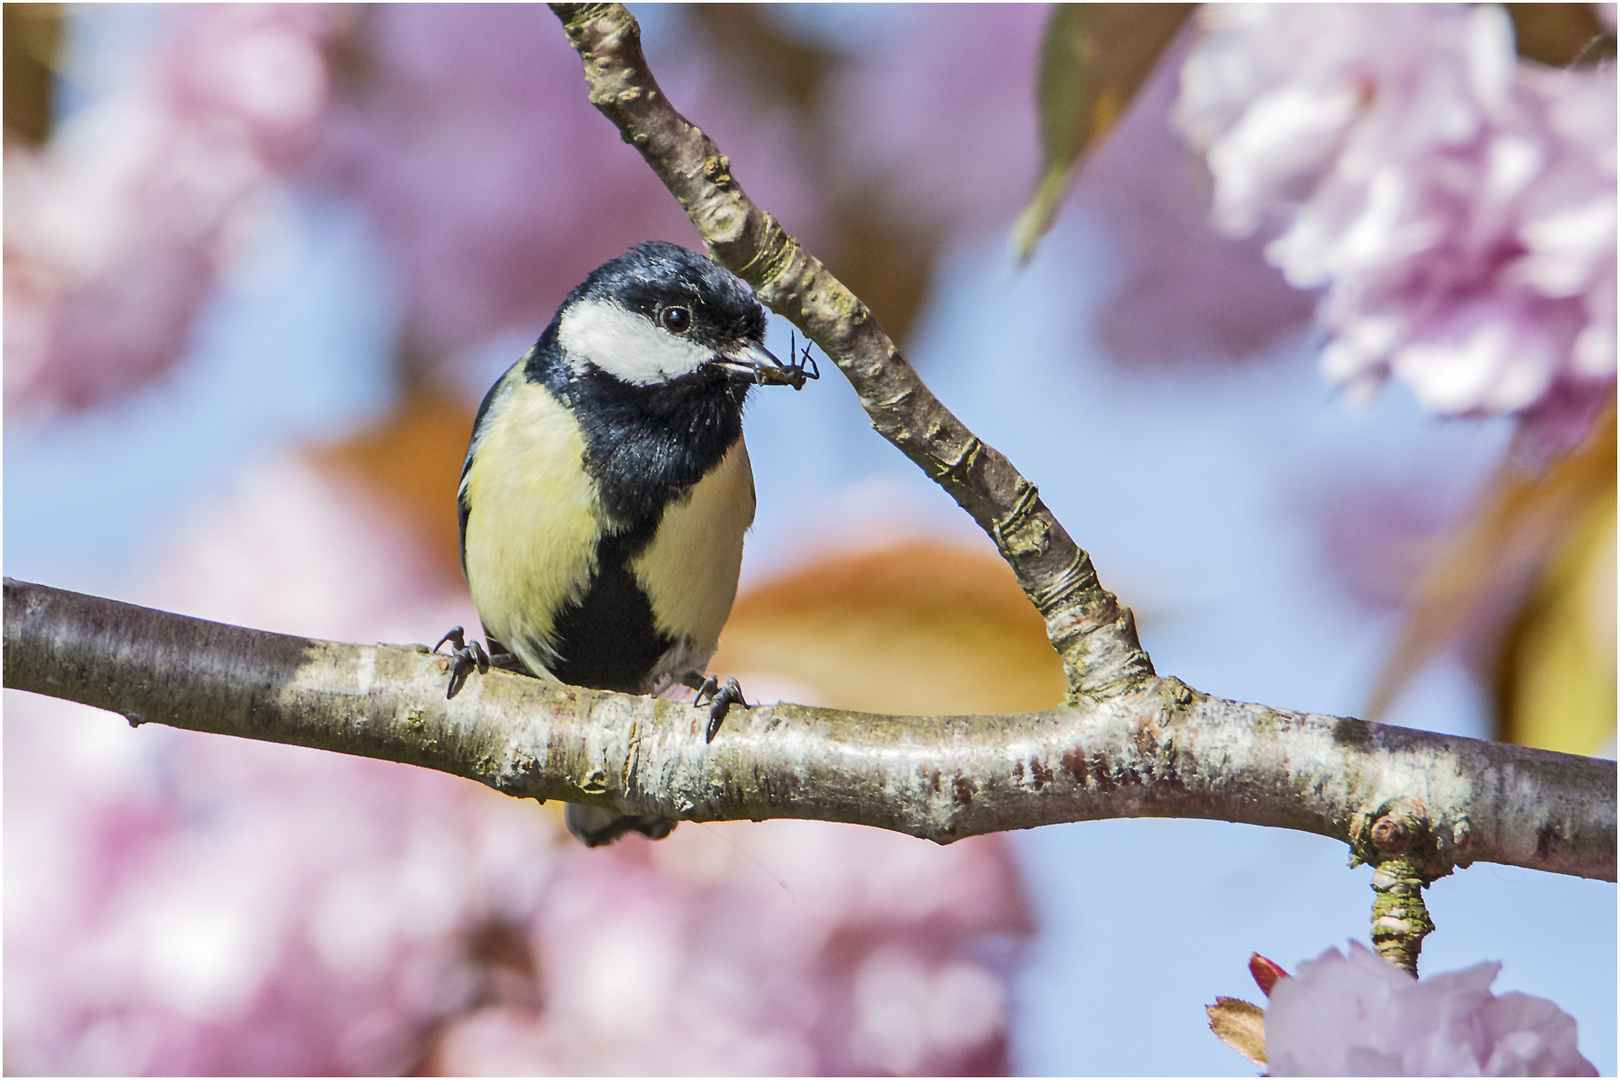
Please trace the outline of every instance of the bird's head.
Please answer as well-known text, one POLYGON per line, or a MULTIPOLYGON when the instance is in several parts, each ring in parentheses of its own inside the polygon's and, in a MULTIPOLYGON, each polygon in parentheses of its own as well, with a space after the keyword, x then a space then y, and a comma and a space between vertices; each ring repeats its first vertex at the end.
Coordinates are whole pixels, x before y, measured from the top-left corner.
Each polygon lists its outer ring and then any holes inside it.
POLYGON ((703 256, 673 243, 643 242, 624 255, 599 266, 569 297, 558 316, 557 339, 568 367, 578 376, 595 369, 629 385, 651 387, 698 375, 723 375, 736 382, 801 385, 811 374, 802 366, 782 363, 764 347, 765 312, 744 281, 703 256))

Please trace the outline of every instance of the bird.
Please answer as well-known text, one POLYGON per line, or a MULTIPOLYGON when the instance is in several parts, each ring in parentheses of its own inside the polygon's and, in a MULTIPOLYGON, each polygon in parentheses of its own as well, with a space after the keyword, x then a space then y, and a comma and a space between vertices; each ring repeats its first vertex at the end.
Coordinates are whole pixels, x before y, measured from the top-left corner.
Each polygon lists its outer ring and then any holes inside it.
MULTIPOLYGON (((678 683, 699 691, 695 704, 711 707, 704 737, 712 742, 730 705, 747 706, 737 681, 704 674, 737 593, 744 537, 755 515, 756 493, 742 426, 744 402, 756 384, 793 385, 818 376, 808 348, 783 363, 764 347, 765 311, 746 283, 702 254, 672 243, 650 240, 599 266, 568 294, 537 342, 491 386, 476 415, 458 489, 461 562, 489 646, 486 652, 457 626, 436 645, 453 644, 450 697, 472 672, 494 665, 577 686, 635 694, 658 694, 678 683)), ((571 833, 592 848, 634 831, 661 840, 676 824, 668 819, 568 803, 564 815, 571 833)))

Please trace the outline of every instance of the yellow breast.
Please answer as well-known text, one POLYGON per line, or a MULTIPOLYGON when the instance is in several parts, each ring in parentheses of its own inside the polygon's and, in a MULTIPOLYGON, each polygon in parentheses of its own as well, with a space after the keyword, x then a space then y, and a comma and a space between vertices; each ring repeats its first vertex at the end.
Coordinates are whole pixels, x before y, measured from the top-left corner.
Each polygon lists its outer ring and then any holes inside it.
POLYGON ((601 512, 583 463, 584 441, 572 414, 542 386, 524 379, 519 368, 506 375, 513 389, 486 414, 478 450, 463 481, 470 510, 464 539, 466 571, 473 599, 488 634, 513 649, 534 673, 542 676, 551 661, 555 612, 583 597, 595 569, 596 539, 601 530, 601 512))
POLYGON ((744 538, 755 514, 755 490, 746 446, 740 436, 721 462, 679 498, 668 505, 652 541, 630 564, 636 581, 650 601, 658 630, 676 642, 653 675, 678 676, 689 670, 702 670, 713 654, 736 595, 744 538))

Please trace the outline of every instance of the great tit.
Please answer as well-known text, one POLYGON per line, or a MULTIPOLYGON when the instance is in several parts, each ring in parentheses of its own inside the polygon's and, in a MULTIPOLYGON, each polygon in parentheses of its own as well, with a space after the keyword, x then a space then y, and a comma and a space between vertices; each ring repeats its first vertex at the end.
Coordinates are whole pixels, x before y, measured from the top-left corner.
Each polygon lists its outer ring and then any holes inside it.
MULTIPOLYGON (((755 515, 755 489, 742 430, 743 403, 755 383, 801 385, 816 374, 808 361, 784 364, 764 348, 765 312, 743 281, 703 256, 672 243, 646 242, 595 269, 566 298, 537 343, 493 385, 478 410, 460 481, 458 501, 463 569, 488 642, 489 655, 454 630, 444 638, 456 646, 450 694, 476 665, 482 671, 491 662, 582 687, 649 695, 679 682, 699 690, 698 703, 710 703, 709 740, 730 704, 745 704, 734 678, 724 686, 704 674, 736 595, 744 536, 755 515)), ((674 829, 673 821, 568 804, 565 815, 570 831, 590 847, 608 843, 632 829, 659 839, 674 829)))

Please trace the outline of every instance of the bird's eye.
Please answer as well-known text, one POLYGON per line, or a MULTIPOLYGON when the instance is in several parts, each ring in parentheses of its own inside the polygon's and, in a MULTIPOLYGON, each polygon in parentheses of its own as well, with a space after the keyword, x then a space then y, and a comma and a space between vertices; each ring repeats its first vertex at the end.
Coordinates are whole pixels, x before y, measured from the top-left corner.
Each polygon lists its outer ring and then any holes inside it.
POLYGON ((659 318, 662 326, 667 330, 676 334, 683 334, 690 329, 692 322, 692 315, 688 308, 677 306, 670 306, 662 309, 659 313, 659 318))

